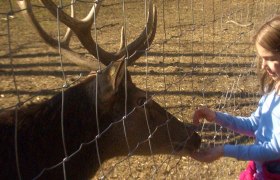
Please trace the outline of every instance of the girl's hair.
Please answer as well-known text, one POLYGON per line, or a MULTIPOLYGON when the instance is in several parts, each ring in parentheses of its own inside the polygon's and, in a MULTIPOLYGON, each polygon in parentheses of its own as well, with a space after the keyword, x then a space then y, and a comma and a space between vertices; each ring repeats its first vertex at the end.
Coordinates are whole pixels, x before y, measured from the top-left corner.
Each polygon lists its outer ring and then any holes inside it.
MULTIPOLYGON (((280 53, 280 14, 276 15, 274 15, 274 17, 269 20, 260 27, 253 37, 253 41, 255 45, 258 44, 269 51, 278 52, 280 53)), ((272 79, 267 73, 267 72, 261 69, 262 59, 258 55, 258 70, 259 72, 261 89, 263 93, 268 93, 273 90, 274 85, 274 81, 272 79)))

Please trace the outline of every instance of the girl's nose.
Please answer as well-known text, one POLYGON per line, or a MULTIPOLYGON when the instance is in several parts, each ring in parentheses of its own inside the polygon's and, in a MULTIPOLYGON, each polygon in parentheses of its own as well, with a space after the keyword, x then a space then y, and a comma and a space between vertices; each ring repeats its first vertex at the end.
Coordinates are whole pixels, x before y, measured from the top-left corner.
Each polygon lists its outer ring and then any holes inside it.
POLYGON ((267 67, 267 64, 265 60, 263 59, 262 58, 262 63, 261 68, 264 69, 267 67))

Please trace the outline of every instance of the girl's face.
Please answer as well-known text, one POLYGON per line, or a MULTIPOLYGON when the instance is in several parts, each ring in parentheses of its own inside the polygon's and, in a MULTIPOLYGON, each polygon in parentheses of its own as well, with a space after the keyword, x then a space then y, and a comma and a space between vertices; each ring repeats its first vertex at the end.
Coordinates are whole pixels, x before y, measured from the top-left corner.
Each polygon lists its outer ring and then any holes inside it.
POLYGON ((262 64, 261 68, 266 71, 271 78, 275 81, 279 81, 280 79, 280 52, 276 52, 270 51, 264 48, 257 43, 256 42, 256 47, 258 54, 262 59, 262 64))

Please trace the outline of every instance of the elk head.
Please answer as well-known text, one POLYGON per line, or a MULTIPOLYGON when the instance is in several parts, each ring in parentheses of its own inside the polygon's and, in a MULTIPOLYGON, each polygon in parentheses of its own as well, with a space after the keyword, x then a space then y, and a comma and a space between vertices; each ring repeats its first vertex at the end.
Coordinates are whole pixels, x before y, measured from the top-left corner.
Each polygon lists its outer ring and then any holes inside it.
POLYGON ((99 104, 102 114, 100 114, 100 122, 104 123, 103 130, 109 127, 112 122, 114 125, 110 127, 104 135, 100 137, 99 144, 100 148, 107 153, 102 158, 107 159, 108 157, 112 157, 120 155, 126 155, 129 153, 145 155, 158 154, 172 154, 176 155, 177 153, 186 155, 191 152, 199 148, 201 140, 197 133, 192 129, 190 124, 186 124, 182 122, 162 108, 159 104, 152 100, 151 96, 147 96, 146 92, 136 87, 133 83, 130 77, 129 72, 125 73, 125 60, 118 60, 109 65, 102 73, 98 79, 100 88, 99 104))

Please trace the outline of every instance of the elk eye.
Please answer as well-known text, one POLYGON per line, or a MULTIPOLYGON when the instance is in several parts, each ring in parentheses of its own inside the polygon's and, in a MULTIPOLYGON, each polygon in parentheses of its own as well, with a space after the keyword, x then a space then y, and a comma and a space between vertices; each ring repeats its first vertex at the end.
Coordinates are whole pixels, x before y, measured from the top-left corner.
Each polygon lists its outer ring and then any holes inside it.
POLYGON ((139 106, 141 106, 146 102, 146 98, 145 97, 141 97, 143 98, 139 98, 137 101, 137 105, 139 106))

